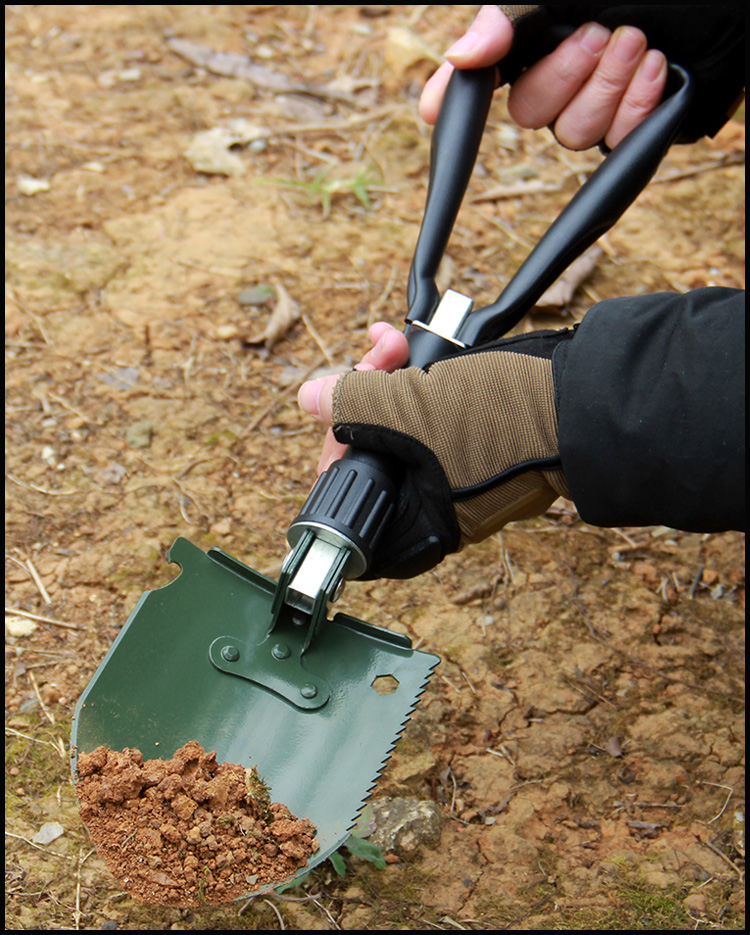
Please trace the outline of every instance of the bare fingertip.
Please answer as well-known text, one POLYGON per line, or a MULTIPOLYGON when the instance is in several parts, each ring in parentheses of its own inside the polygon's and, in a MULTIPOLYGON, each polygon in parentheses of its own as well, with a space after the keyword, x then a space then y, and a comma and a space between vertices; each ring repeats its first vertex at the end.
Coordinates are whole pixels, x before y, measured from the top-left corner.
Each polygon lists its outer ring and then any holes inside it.
POLYGON ((599 55, 607 44, 611 35, 610 31, 606 27, 594 22, 582 27, 580 39, 580 44, 585 50, 594 55, 599 55))
POLYGON ((649 50, 644 57, 639 69, 640 74, 643 79, 650 82, 655 82, 661 79, 666 71, 666 58, 659 50, 649 50))
POLYGON ((323 380, 314 380, 303 383, 300 387, 297 396, 298 404, 302 410, 311 415, 315 416, 319 416, 319 408, 320 396, 323 384, 323 380))

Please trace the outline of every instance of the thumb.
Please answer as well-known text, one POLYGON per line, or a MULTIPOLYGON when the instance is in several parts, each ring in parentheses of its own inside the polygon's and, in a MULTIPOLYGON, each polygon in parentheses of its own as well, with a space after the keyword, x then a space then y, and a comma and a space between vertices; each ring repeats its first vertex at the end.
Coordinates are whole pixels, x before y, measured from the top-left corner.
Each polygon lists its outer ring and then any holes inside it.
POLYGON ((449 62, 457 68, 480 68, 497 63, 509 53, 513 40, 513 27, 506 15, 495 5, 483 5, 466 33, 448 49, 445 55, 449 62))
POLYGON ((303 383, 298 392, 298 404, 303 411, 328 425, 332 424, 332 413, 333 391, 341 375, 332 375, 327 377, 321 378, 303 383))

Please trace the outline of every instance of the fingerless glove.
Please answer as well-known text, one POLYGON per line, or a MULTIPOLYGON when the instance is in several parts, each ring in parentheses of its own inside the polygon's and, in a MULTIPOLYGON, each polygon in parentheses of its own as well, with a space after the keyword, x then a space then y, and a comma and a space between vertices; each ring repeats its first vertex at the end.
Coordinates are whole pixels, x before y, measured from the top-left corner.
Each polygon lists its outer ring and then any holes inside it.
POLYGON ((425 370, 413 367, 391 373, 353 371, 337 382, 333 403, 333 430, 338 441, 360 448, 394 455, 405 465, 396 513, 376 552, 367 577, 411 577, 438 563, 445 555, 488 536, 509 522, 542 514, 559 495, 569 496, 560 460, 557 437, 557 415, 552 359, 556 349, 573 335, 573 331, 537 331, 490 344, 435 363, 425 370))

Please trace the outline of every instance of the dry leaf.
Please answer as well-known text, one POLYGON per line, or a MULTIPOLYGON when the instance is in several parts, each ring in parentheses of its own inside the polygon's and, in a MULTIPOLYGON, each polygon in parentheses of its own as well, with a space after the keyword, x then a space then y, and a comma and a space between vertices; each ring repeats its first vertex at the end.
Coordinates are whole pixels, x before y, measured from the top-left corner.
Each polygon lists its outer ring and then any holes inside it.
POLYGON ((267 138, 271 132, 269 128, 252 123, 244 118, 238 118, 230 121, 226 127, 217 127, 195 134, 184 154, 195 170, 204 173, 236 176, 245 173, 245 166, 239 156, 229 150, 232 146, 267 138))
POLYGON ((277 297, 277 301, 263 332, 256 336, 245 339, 245 343, 249 345, 264 344, 268 351, 281 339, 300 317, 300 311, 298 305, 291 297, 283 285, 277 281, 273 282, 277 297))
POLYGON ((196 172, 232 176, 238 176, 245 172, 244 164, 239 156, 231 152, 229 147, 238 142, 227 129, 218 127, 196 134, 192 139, 188 149, 184 151, 184 155, 196 172))
POLYGON ((398 75, 403 75, 410 67, 425 60, 439 65, 444 59, 418 35, 413 30, 406 26, 396 26, 388 29, 385 50, 385 61, 388 69, 398 75))
POLYGON ((593 245, 571 264, 563 275, 551 286, 545 292, 535 304, 535 308, 559 308, 564 310, 572 298, 577 288, 590 274, 596 267, 603 252, 601 247, 593 245))

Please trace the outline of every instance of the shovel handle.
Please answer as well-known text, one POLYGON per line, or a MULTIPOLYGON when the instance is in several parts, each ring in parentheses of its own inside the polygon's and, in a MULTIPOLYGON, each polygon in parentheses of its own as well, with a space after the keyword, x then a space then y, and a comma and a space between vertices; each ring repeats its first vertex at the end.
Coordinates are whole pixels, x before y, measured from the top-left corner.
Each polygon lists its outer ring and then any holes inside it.
POLYGON ((574 29, 554 22, 541 6, 501 5, 501 9, 514 25, 513 47, 500 64, 470 70, 454 70, 444 96, 431 139, 430 166, 427 197, 420 230, 410 270, 407 291, 407 325, 416 322, 428 323, 440 301, 435 279, 475 164, 495 88, 500 84, 512 83, 522 71, 552 51, 574 29))
POLYGON ((496 84, 497 68, 493 66, 467 71, 454 71, 447 88, 431 139, 429 182, 424 213, 410 271, 407 290, 407 322, 429 322, 440 301, 435 279, 475 164, 496 84))
POLYGON ((694 82, 681 66, 670 65, 666 99, 617 145, 578 191, 539 242, 494 303, 467 316, 457 334, 460 341, 469 347, 499 338, 518 323, 547 289, 582 252, 613 226, 649 182, 679 131, 693 99, 694 82))
MULTIPOLYGON (((425 367, 433 361, 502 334, 519 321, 545 289, 576 256, 614 223, 647 183, 677 133, 692 99, 692 82, 682 68, 670 67, 679 89, 618 145, 580 190, 492 306, 467 315, 453 336, 438 335, 427 327, 440 301, 434 280, 473 169, 495 85, 495 67, 465 71, 456 70, 450 80, 433 136, 427 203, 409 279, 407 326, 411 366, 425 367)), ((286 536, 294 548, 308 529, 325 542, 350 552, 342 576, 357 579, 369 569, 374 550, 397 506, 398 492, 403 466, 395 459, 382 454, 350 449, 321 475, 286 536)), ((412 559, 409 577, 433 567, 440 558, 440 542, 426 542, 421 553, 412 559)))

